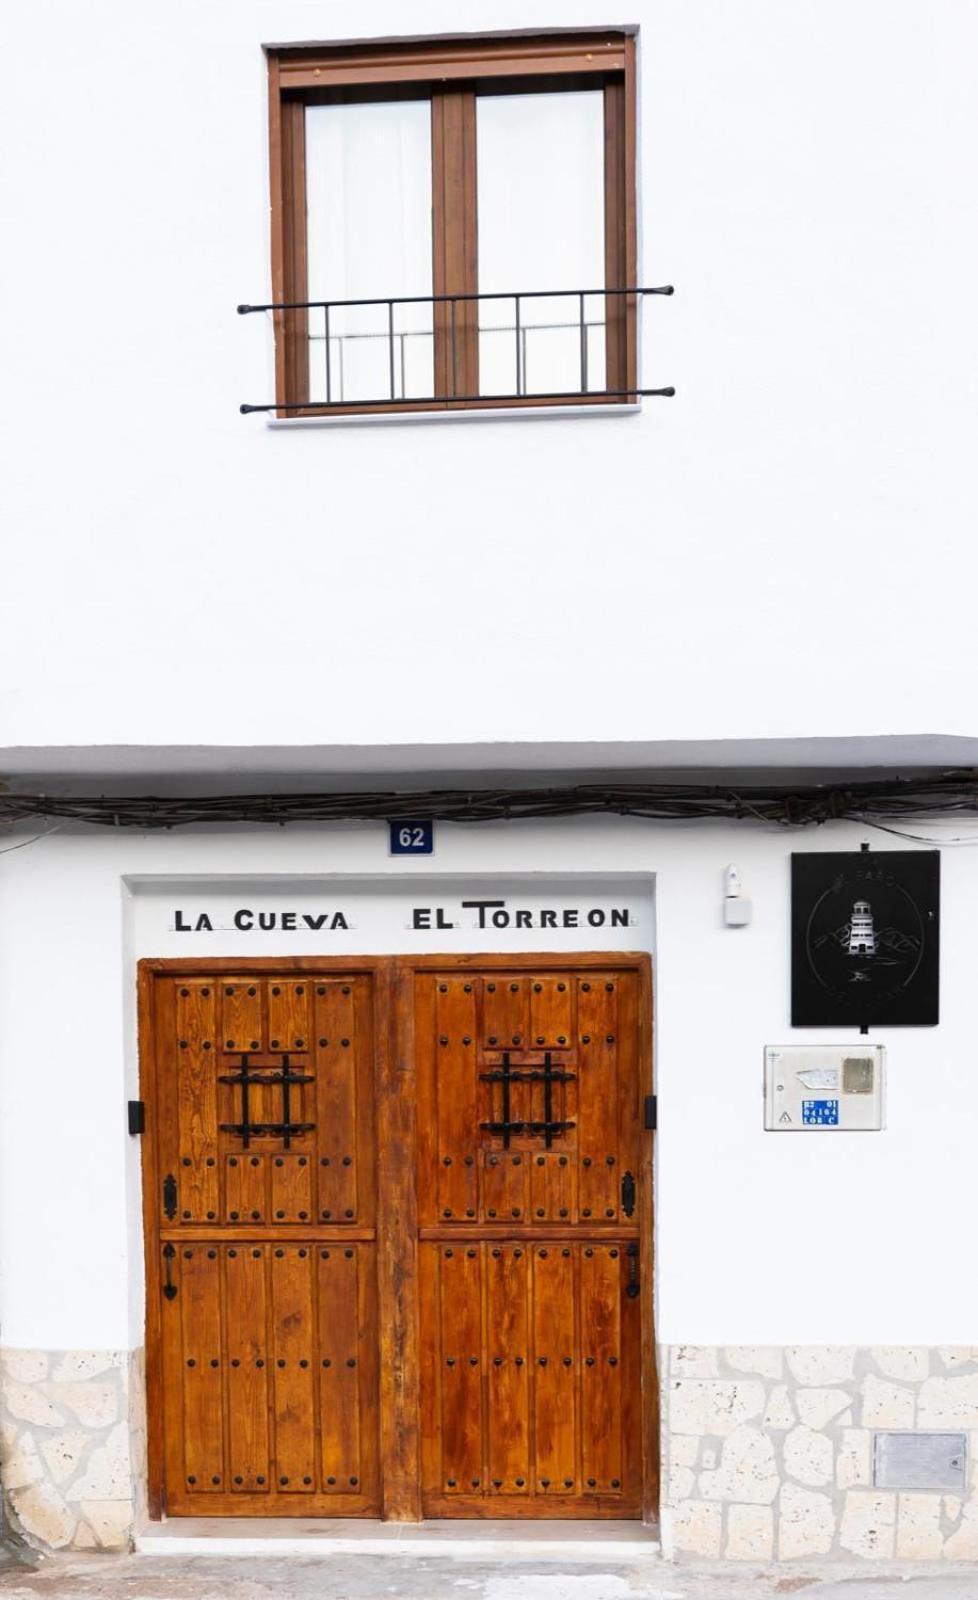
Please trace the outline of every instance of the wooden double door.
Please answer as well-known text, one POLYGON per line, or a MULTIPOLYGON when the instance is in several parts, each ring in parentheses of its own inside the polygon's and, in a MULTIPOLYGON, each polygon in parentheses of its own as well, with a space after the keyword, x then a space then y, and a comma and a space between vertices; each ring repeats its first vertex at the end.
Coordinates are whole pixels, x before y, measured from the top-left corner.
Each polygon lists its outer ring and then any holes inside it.
POLYGON ((460 1517, 641 1517, 655 1514, 657 1426, 652 1324, 651 1140, 644 1109, 651 1087, 651 980, 646 956, 585 956, 140 963, 141 1060, 146 1117, 144 1196, 148 1281, 147 1368, 151 1508, 169 1515, 460 1517))

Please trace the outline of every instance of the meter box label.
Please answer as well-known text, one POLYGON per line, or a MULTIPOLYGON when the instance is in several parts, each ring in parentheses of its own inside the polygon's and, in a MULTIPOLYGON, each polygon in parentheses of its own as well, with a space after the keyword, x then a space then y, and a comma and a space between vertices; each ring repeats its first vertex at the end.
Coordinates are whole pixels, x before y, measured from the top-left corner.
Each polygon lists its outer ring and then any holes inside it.
POLYGON ((837 1126, 839 1122, 839 1101, 836 1099, 826 1100, 802 1100, 802 1120, 805 1125, 837 1126))
POLYGON ((883 1046, 862 1044, 846 1046, 767 1046, 765 1050, 765 1128, 769 1131, 810 1131, 817 1132, 878 1131, 883 1127, 885 1050, 883 1046))

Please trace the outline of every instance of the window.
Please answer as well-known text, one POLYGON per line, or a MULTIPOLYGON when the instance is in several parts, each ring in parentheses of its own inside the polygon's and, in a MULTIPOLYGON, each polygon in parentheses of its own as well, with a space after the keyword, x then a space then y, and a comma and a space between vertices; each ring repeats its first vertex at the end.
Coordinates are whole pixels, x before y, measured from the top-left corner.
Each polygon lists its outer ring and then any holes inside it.
POLYGON ((638 393, 635 194, 634 42, 621 32, 382 45, 284 49, 269 51, 276 399, 280 416, 331 412, 613 402, 638 393))

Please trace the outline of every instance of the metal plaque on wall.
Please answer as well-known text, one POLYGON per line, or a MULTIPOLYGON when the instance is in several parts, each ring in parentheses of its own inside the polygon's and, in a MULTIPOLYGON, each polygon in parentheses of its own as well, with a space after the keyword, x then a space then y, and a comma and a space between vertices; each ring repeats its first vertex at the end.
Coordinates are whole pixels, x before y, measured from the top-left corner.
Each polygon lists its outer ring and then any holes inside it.
POLYGON ((940 860, 938 850, 792 854, 792 1026, 935 1025, 939 1019, 939 916, 940 860))

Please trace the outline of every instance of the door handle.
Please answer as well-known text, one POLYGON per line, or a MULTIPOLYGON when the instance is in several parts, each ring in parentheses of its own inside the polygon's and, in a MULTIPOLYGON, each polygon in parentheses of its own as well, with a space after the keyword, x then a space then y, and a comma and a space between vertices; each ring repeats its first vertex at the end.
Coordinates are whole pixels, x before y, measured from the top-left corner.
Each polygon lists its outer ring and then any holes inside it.
POLYGON ((162 1250, 165 1264, 165 1282, 163 1288, 163 1293, 167 1300, 173 1301, 177 1294, 177 1286, 172 1282, 171 1273, 171 1263, 176 1253, 175 1248, 172 1243, 167 1243, 162 1250))

